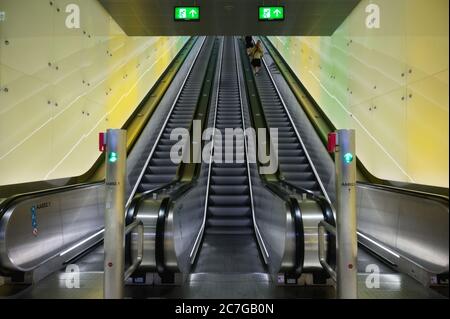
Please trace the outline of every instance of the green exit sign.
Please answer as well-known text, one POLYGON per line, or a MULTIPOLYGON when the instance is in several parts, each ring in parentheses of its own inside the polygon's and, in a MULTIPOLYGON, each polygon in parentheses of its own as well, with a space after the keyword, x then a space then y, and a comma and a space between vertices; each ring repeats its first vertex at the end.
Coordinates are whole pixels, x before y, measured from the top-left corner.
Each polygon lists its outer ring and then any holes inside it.
POLYGON ((284 14, 285 12, 284 7, 280 6, 276 6, 278 7, 259 7, 259 20, 264 21, 280 20, 284 20, 284 14))
POLYGON ((200 7, 175 7, 175 15, 174 17, 176 21, 199 21, 200 19, 200 7))

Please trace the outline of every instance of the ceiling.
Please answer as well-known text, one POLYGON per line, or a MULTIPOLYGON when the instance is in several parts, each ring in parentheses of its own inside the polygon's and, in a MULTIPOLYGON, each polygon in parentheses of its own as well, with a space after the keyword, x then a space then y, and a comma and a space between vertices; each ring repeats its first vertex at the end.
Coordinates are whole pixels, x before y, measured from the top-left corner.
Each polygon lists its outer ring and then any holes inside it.
POLYGON ((133 36, 163 36, 196 35, 241 35, 245 34, 260 35, 285 35, 289 36, 304 35, 324 36, 331 35, 361 0, 251 0, 118 0, 98 0, 128 35, 133 36), (262 22, 258 22, 258 9, 259 5, 278 5, 285 6, 285 21, 262 22), (174 6, 191 6, 196 5, 201 7, 201 21, 195 22, 175 22, 173 16, 174 6))

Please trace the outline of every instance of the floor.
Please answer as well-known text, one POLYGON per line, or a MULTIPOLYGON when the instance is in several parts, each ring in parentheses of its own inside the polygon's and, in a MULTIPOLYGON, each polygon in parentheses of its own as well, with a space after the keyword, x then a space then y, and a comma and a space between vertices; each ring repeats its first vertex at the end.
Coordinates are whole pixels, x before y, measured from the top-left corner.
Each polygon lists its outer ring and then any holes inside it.
MULTIPOLYGON (((276 299, 287 298, 335 298, 334 288, 330 286, 279 286, 265 273, 238 274, 234 273, 216 274, 197 272, 186 277, 185 284, 180 286, 161 286, 127 285, 125 289, 125 298, 144 298, 231 299, 257 299, 272 298, 276 299)), ((0 298, 75 299, 92 299, 102 298, 103 274, 101 269, 103 265, 103 247, 99 247, 76 263, 80 270, 80 288, 71 288, 73 284, 72 277, 61 271, 50 276, 33 286, 9 285, 0 286, 0 298)), ((398 274, 373 256, 362 249, 358 251, 358 297, 364 299, 401 299, 446 298, 433 290, 424 287, 409 276, 398 274), (380 270, 380 288, 368 289, 365 283, 369 274, 365 273, 367 264, 376 264, 380 270)))

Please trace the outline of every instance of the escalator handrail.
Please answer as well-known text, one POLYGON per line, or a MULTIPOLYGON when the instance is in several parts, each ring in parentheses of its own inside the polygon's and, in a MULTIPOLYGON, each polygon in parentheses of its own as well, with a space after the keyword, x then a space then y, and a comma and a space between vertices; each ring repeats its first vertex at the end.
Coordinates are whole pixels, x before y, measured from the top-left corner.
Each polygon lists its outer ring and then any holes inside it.
MULTIPOLYGON (((104 185, 105 180, 103 178, 101 181, 95 182, 82 183, 78 184, 65 186, 38 191, 28 193, 18 194, 10 197, 0 203, 0 219, 11 206, 16 204, 19 202, 30 199, 59 193, 96 186, 104 185)), ((145 194, 152 194, 166 188, 169 188, 179 182, 177 179, 164 185, 146 192, 145 194)), ((206 36, 200 48, 197 53, 193 63, 186 79, 189 75, 193 65, 194 65, 197 58, 201 51, 206 40, 206 36)), ((181 91, 184 86, 184 82, 181 89, 181 91)), ((127 202, 127 206, 131 205, 127 202)), ((161 132, 165 129, 163 128, 160 133, 161 134, 161 132)), ((178 95, 176 100, 178 100, 178 95)), ((125 210, 128 211, 128 209, 125 210)))
POLYGON ((166 273, 164 262, 165 257, 164 242, 164 238, 165 226, 166 220, 170 206, 170 198, 166 196, 162 201, 161 205, 159 209, 158 214, 156 225, 155 238, 155 260, 157 272, 160 274, 166 273))
POLYGON ((224 43, 223 39, 219 55, 219 59, 220 63, 218 77, 219 81, 217 87, 216 97, 214 107, 213 134, 211 138, 211 145, 209 163, 207 181, 206 191, 205 198, 205 202, 203 214, 202 224, 195 240, 192 248, 189 255, 190 260, 192 265, 196 258, 206 225, 207 212, 210 186, 212 167, 214 152, 215 137, 217 118, 217 113, 219 98, 220 81, 222 73, 223 61, 224 43))
POLYGON ((254 206, 253 191, 251 177, 250 164, 248 158, 248 145, 246 135, 246 126, 244 113, 243 106, 243 100, 241 86, 241 68, 242 62, 238 66, 238 55, 239 49, 237 46, 236 39, 233 39, 235 57, 236 63, 235 63, 238 82, 239 91, 239 95, 241 110, 241 116, 242 126, 244 134, 244 153, 246 161, 247 173, 251 206, 253 226, 254 226, 255 232, 257 239, 258 245, 262 254, 265 263, 267 264, 270 257, 263 237, 259 229, 256 219, 254 206))
MULTIPOLYGON (((174 189, 162 199, 158 214, 156 226, 155 247, 155 260, 158 273, 163 276, 172 272, 165 267, 164 260, 164 235, 166 219, 173 205, 172 204, 197 185, 201 170, 195 169, 191 180, 184 182, 181 181, 183 168, 181 168, 184 164, 182 163, 177 169, 176 176, 174 180, 163 185, 136 195, 133 198, 127 207, 127 223, 132 222, 137 214, 140 206, 144 201, 150 198, 153 198, 154 194, 158 194, 162 191, 169 189, 169 190, 174 189)), ((202 164, 199 163, 195 163, 197 168, 202 164)), ((198 105, 194 115, 195 116, 198 112, 198 105)), ((206 116, 202 119, 206 121, 206 116)), ((211 56, 211 59, 214 55, 214 52, 211 56)), ((202 141, 202 145, 206 142, 202 141)))
MULTIPOLYGON (((363 176, 373 183, 362 182, 358 182, 358 184, 362 184, 368 186, 374 185, 379 189, 385 188, 387 190, 399 190, 404 194, 408 195, 408 192, 413 196, 420 193, 429 195, 431 200, 433 196, 437 196, 434 198, 442 197, 443 199, 448 201, 448 188, 428 185, 424 185, 407 182, 401 182, 384 179, 375 176, 368 170, 359 158, 357 158, 360 170, 363 176), (434 189, 440 192, 433 193, 411 188, 410 187, 422 187, 423 188, 428 187, 434 189), (402 187, 395 186, 395 183, 400 183, 409 186, 409 187, 402 187), (442 194, 446 192, 446 196, 442 194)), ((270 39, 266 37, 261 37, 262 40, 266 47, 270 47, 272 51, 276 54, 278 59, 285 65, 288 71, 292 76, 296 83, 302 90, 306 97, 311 103, 326 123, 331 131, 335 131, 337 129, 326 114, 322 110, 318 104, 305 87, 292 69, 288 64, 284 58, 274 46, 270 39)), ((321 136, 320 132, 320 128, 316 127, 316 124, 311 120, 312 123, 319 137, 321 136)), ((298 104, 302 105, 303 104, 300 100, 298 104)), ((322 142, 325 143, 327 142, 321 138, 322 142)), ((279 64, 276 60, 275 63, 279 64)), ((284 73, 281 69, 280 72, 284 73)))
MULTIPOLYGON (((2 210, 5 210, 5 205, 12 202, 12 199, 16 198, 19 196, 30 196, 35 194, 37 198, 41 194, 47 194, 47 191, 54 190, 61 192, 62 191, 71 190, 74 188, 81 188, 103 183, 106 182, 104 178, 94 180, 92 177, 99 168, 100 168, 103 161, 102 157, 100 156, 89 170, 85 173, 81 175, 68 178, 64 178, 53 180, 32 182, 19 184, 5 185, 0 185, 0 190, 5 187, 15 187, 18 185, 24 185, 25 188, 34 188, 30 191, 24 190, 19 191, 15 194, 5 196, 6 199, 2 202, 0 202, 0 216, 2 216, 2 210), (58 184, 68 179, 69 183, 59 187, 52 187, 48 188, 40 187, 42 189, 36 189, 29 185, 34 185, 42 183, 52 184, 58 184), (78 180, 81 182, 72 183, 71 180, 78 180)), ((148 93, 141 102, 130 117, 123 126, 124 130, 129 126, 133 119, 137 118, 141 110, 148 100, 157 84, 164 82, 165 81, 161 81, 167 73, 167 71, 173 67, 174 62, 182 55, 185 50, 190 49, 191 43, 195 41, 197 37, 191 37, 186 43, 184 47, 179 52, 167 69, 163 73, 157 82, 157 83, 148 93)), ((129 153, 134 144, 134 140, 132 139, 127 145, 127 153, 129 153)))
MULTIPOLYGON (((186 84, 189 77, 190 76, 199 56, 203 49, 206 42, 206 37, 204 37, 199 50, 197 52, 184 79, 182 84, 173 102, 160 131, 142 169, 140 174, 127 201, 126 206, 130 205, 144 176, 149 164, 158 145, 163 133, 179 99, 186 84)), ((179 172, 178 168, 176 172, 179 172)))
MULTIPOLYGON (((181 182, 182 176, 183 167, 183 163, 181 163, 177 168, 175 176, 173 180, 162 185, 135 195, 130 202, 126 204, 127 217, 132 218, 138 210, 140 203, 145 200, 153 196, 153 194, 157 194, 162 191, 167 189, 171 189, 179 185, 180 182, 182 185, 192 183, 198 176, 198 170, 196 170, 192 180, 182 184, 181 182)), ((175 99, 175 103, 177 101, 181 91, 183 90, 186 80, 189 76, 190 72, 193 66, 192 64, 190 69, 186 78, 182 85, 179 93, 175 99)), ((198 109, 199 105, 198 104, 194 113, 194 117, 198 113, 198 109)), ((165 128, 165 124, 161 129, 160 134, 161 135, 165 128)), ((189 127, 189 131, 192 132, 192 122, 189 127)), ((200 52, 203 46, 206 41, 206 36, 205 40, 202 44, 202 46, 199 51, 200 52)), ((159 142, 156 140, 155 145, 159 142)), ((169 115, 167 118, 170 118, 170 113, 169 115)))
MULTIPOLYGON (((296 254, 296 264, 294 267, 294 272, 298 275, 300 275, 303 269, 304 257, 304 234, 303 221, 300 207, 296 198, 291 196, 292 195, 288 189, 294 189, 296 194, 302 195, 317 202, 321 208, 325 221, 332 225, 336 225, 335 222, 334 211, 332 205, 324 196, 315 194, 314 192, 292 184, 285 180, 279 179, 279 183, 268 180, 265 175, 261 176, 261 183, 273 193, 284 200, 288 205, 294 222, 295 232, 296 254), (284 188, 280 185, 284 184, 284 188)), ((335 249, 328 249, 327 252, 327 258, 333 262, 335 259, 335 249)), ((250 110, 251 118, 255 123, 255 119, 251 107, 250 110)), ((329 241, 329 248, 330 248, 333 243, 329 241)), ((255 80, 253 76, 253 83, 255 80)), ((257 164, 259 167, 259 162, 257 164)))
POLYGON ((0 220, 10 207, 17 204, 22 201, 40 197, 45 196, 81 189, 85 189, 85 188, 97 186, 104 185, 104 180, 100 181, 91 183, 84 183, 54 188, 38 191, 28 193, 18 194, 10 197, 0 203, 0 220))
POLYGON ((296 248, 295 253, 295 257, 294 274, 299 277, 302 273, 304 265, 305 247, 304 228, 302 214, 300 206, 296 198, 291 197, 289 201, 291 208, 291 213, 294 221, 295 241, 296 248))
POLYGON ((318 182, 321 190, 326 199, 331 203, 331 201, 322 182, 313 162, 312 161, 308 151, 305 146, 301 137, 293 120, 289 110, 280 91, 264 58, 262 57, 261 59, 263 63, 271 81, 274 87, 286 113, 293 129, 294 130, 298 140, 302 147, 308 161, 308 162, 312 169, 317 182, 318 182))
MULTIPOLYGON (((294 264, 289 273, 294 274, 297 278, 302 274, 304 263, 304 231, 302 213, 297 199, 291 195, 288 191, 276 183, 268 180, 265 175, 260 175, 261 182, 268 190, 287 204, 289 211, 294 222, 295 252, 295 257, 294 264)), ((299 194, 309 194, 309 196, 313 196, 315 194, 307 190, 295 187, 299 194)), ((254 113, 251 107, 249 107, 249 113, 252 125, 256 127, 254 113)), ((249 64, 247 57, 243 54, 241 49, 241 61, 242 65, 246 60, 249 64)), ((260 162, 257 160, 256 166, 260 167, 260 162)), ((253 78, 253 84, 255 79, 253 78)))
POLYGON ((295 189, 297 193, 298 192, 301 193, 306 194, 307 198, 308 198, 317 202, 318 202, 321 207, 322 207, 325 220, 331 225, 336 226, 333 207, 330 203, 324 196, 315 194, 309 191, 306 191, 302 188, 287 181, 283 180, 279 182, 283 185, 283 184, 289 188, 295 189))
MULTIPOLYGON (((6 212, 11 206, 16 204, 21 201, 36 198, 43 196, 51 195, 63 192, 76 190, 85 188, 93 186, 99 186, 105 183, 105 178, 97 181, 80 183, 68 185, 46 189, 16 194, 8 197, 0 203, 0 217, 1 219, 6 212)), ((125 127, 126 125, 129 121, 126 122, 125 127)), ((93 166, 97 165, 97 161, 95 165, 93 166)))
POLYGON ((393 186, 378 184, 364 182, 358 181, 357 184, 359 186, 391 192, 408 196, 419 197, 425 199, 434 201, 439 202, 448 207, 449 207, 449 197, 443 195, 426 192, 421 191, 402 188, 393 186))

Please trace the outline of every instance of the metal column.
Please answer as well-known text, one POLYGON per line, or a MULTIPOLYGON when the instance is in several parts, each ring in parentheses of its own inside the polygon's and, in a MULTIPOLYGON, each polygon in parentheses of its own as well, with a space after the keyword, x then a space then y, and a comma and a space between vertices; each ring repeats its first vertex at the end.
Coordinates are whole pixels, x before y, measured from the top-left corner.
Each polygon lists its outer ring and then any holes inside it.
POLYGON ((337 290, 338 298, 351 299, 357 298, 357 224, 356 201, 356 167, 355 144, 355 130, 337 130, 337 144, 335 160, 336 170, 337 210, 337 290))
POLYGON ((126 164, 126 130, 111 129, 107 131, 106 138, 106 199, 105 222, 104 245, 105 256, 104 259, 104 299, 118 299, 123 298, 124 292, 124 263, 125 253, 124 249, 125 211, 125 186, 126 164))

